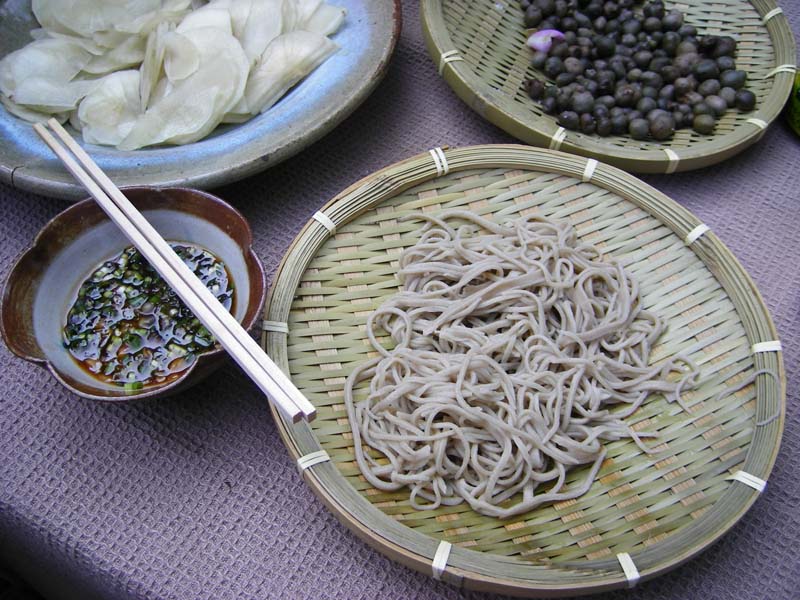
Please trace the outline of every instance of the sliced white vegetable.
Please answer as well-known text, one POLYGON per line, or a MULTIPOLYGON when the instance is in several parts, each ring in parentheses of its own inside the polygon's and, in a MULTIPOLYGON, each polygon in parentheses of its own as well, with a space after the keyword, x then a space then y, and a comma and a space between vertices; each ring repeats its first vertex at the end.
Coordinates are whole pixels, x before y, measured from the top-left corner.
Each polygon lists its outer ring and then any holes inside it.
POLYGON ((98 32, 117 31, 145 35, 156 27, 163 20, 179 20, 190 7, 190 0, 33 0, 32 9, 40 24, 46 29, 63 33, 70 33, 90 38, 98 32))
POLYGON ((200 52, 196 45, 187 37, 177 32, 168 33, 165 37, 164 56, 164 71, 167 77, 172 83, 186 78, 196 72, 200 64, 200 52))
POLYGON ((70 118, 75 129, 82 129, 87 141, 132 149, 151 144, 193 142, 208 134, 221 122, 243 122, 273 105, 284 94, 337 50, 337 46, 326 37, 340 27, 346 11, 319 0, 68 0, 31 0, 32 8, 43 28, 32 31, 34 42, 0 60, 0 98, 10 112, 27 120, 42 120, 42 115, 57 114, 60 119, 70 118))
POLYGON ((283 30, 283 0, 253 0, 245 27, 239 39, 246 55, 252 65, 261 56, 271 41, 278 37, 283 30))
POLYGON ((93 55, 98 56, 104 54, 108 49, 101 46, 92 40, 78 36, 51 31, 41 28, 37 28, 30 31, 30 35, 34 40, 51 39, 64 39, 77 44, 93 55))
POLYGON ((130 33, 114 30, 108 31, 99 31, 95 32, 91 35, 91 39, 106 52, 122 44, 128 40, 131 35, 130 33))
MULTIPOLYGON (((209 90, 210 105, 210 113, 208 118, 198 120, 199 127, 195 129, 187 128, 185 132, 179 132, 175 133, 165 140, 168 143, 178 145, 190 143, 201 140, 210 134, 221 122, 223 114, 219 107, 227 102, 229 97, 226 89, 215 87, 209 87, 213 79, 209 78, 202 86, 198 85, 196 91, 190 92, 195 95, 203 93, 205 90, 209 90)), ((218 68, 224 68, 221 62, 218 68)))
POLYGON ((252 115, 262 112, 270 107, 293 86, 315 69, 339 48, 336 44, 323 35, 302 31, 294 31, 278 37, 268 46, 251 75, 245 90, 245 99, 252 115))
POLYGON ((80 103, 77 114, 82 127, 82 134, 85 141, 89 143, 109 145, 117 145, 124 139, 133 127, 141 112, 141 106, 139 90, 140 84, 140 72, 136 70, 126 70, 112 73, 99 80, 94 88, 80 103))
POLYGON ((161 9, 161 0, 155 0, 34 0, 32 4, 34 13, 41 24, 46 28, 66 33, 73 32, 84 37, 91 37, 95 32, 115 29, 116 25, 133 22, 144 15, 155 12, 161 9))
POLYGON ((14 94, 11 98, 18 104, 25 105, 34 110, 54 113, 68 111, 74 109, 82 98, 93 89, 96 81, 74 81, 66 83, 35 77, 29 77, 18 85, 14 94))
POLYGON ((221 123, 232 124, 238 124, 243 123, 251 119, 254 116, 248 112, 232 112, 227 113, 222 117, 221 123))
POLYGON ((216 73, 220 78, 220 84, 229 96, 220 106, 221 111, 219 117, 231 110, 243 96, 249 73, 249 63, 242 47, 238 40, 232 36, 215 29, 199 29, 190 31, 183 34, 199 49, 200 59, 200 66, 198 70, 220 69, 226 73, 216 73), (228 64, 223 70, 220 66, 220 61, 224 61, 228 64))
POLYGON ((185 36, 199 49, 200 66, 192 75, 176 83, 159 98, 151 97, 151 106, 137 121, 128 135, 117 147, 122 150, 131 150, 152 144, 167 143, 181 144, 196 141, 206 136, 221 122, 222 118, 241 98, 247 79, 249 64, 240 44, 234 37, 214 28, 202 28, 185 32, 185 36))
POLYGON ((178 25, 176 29, 177 33, 184 33, 193 30, 203 28, 213 28, 222 30, 229 35, 233 35, 230 12, 226 9, 222 8, 216 8, 211 5, 207 5, 186 15, 178 25))
POLYGON ((46 29, 41 27, 37 28, 31 29, 29 33, 32 39, 35 40, 45 39, 51 37, 55 37, 50 34, 46 29))
POLYGON ((77 114, 77 110, 74 110, 67 114, 69 115, 69 124, 77 131, 80 132, 82 131, 82 124, 81 124, 77 114))
POLYGON ((146 146, 168 142, 174 138, 194 141, 201 138, 206 132, 210 132, 214 126, 214 114, 221 88, 210 83, 210 79, 202 78, 195 75, 177 85, 173 91, 151 107, 144 115, 140 116, 128 134, 117 147, 121 150, 133 150, 146 146))
POLYGON ((151 94, 161 75, 162 67, 165 51, 165 40, 166 36, 170 30, 170 25, 164 21, 153 31, 148 35, 145 52, 145 56, 140 68, 140 102, 143 109, 147 108, 150 102, 151 94))
POLYGON ((282 33, 287 33, 296 30, 300 22, 300 13, 297 0, 283 0, 281 11, 282 15, 282 33))
POLYGON ((230 123, 240 123, 250 119, 253 115, 250 110, 246 95, 244 93, 239 100, 223 118, 223 122, 230 123))
POLYGON ((139 65, 144 59, 146 44, 146 38, 136 35, 128 35, 126 40, 122 43, 104 54, 100 56, 94 56, 82 71, 92 74, 103 74, 139 65))
POLYGON ((32 11, 38 22, 43 28, 51 32, 56 32, 73 35, 77 33, 64 26, 58 18, 58 16, 64 9, 64 5, 56 0, 32 0, 31 5, 32 11))
POLYGON ((346 16, 346 9, 325 3, 321 5, 311 17, 302 24, 301 28, 307 31, 318 33, 322 35, 330 35, 338 31, 346 16))
POLYGON ((67 113, 51 113, 36 111, 12 101, 4 95, 0 94, 0 102, 6 109, 9 113, 32 123, 44 122, 54 117, 62 124, 67 118, 67 113))
POLYGON ((162 12, 166 12, 168 13, 182 11, 187 11, 194 10, 193 4, 191 0, 162 0, 162 12))
POLYGON ((165 97, 172 92, 174 86, 166 77, 162 77, 156 84, 151 93, 150 100, 150 104, 153 105, 161 101, 165 97))
POLYGON ((230 14, 232 27, 234 36, 241 40, 244 33, 248 18, 254 1, 259 0, 214 0, 208 5, 218 8, 223 8, 228 10, 230 14))
POLYGON ((144 14, 132 20, 122 22, 115 25, 115 30, 141 35, 147 35, 156 28, 163 22, 173 23, 177 24, 189 13, 190 7, 190 0, 168 0, 163 2, 160 8, 144 14))
POLYGON ((309 21, 309 20, 317 10, 324 0, 296 0, 298 17, 298 28, 305 30, 304 24, 309 21))
POLYGON ((17 89, 26 79, 33 77, 39 79, 56 83, 67 83, 80 72, 93 56, 80 45, 66 39, 45 39, 32 42, 26 46, 4 57, 0 62, 0 91, 11 98, 18 102, 14 97, 17 89))

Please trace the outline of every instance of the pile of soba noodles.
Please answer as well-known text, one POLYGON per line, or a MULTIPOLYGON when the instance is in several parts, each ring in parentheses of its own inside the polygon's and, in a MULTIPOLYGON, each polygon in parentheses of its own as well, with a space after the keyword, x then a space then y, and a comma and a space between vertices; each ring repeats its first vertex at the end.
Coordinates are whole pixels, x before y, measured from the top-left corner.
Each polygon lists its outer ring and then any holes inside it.
POLYGON ((346 382, 345 399, 354 438, 356 458, 364 477, 379 490, 395 491, 408 486, 411 505, 420 510, 465 502, 484 515, 506 517, 521 514, 541 504, 578 497, 590 488, 606 455, 604 441, 629 437, 647 451, 640 438, 649 434, 635 432, 623 421, 653 394, 677 401, 682 388, 696 384, 698 370, 681 356, 650 366, 648 355, 666 326, 657 316, 643 309, 638 284, 618 261, 602 259, 596 247, 579 242, 574 228, 566 222, 528 216, 501 225, 465 211, 449 210, 435 217, 422 215, 426 223, 419 241, 403 253, 400 262, 401 291, 384 302, 367 320, 367 334, 379 357, 357 367, 346 382), (354 388, 369 379, 368 397, 356 403, 354 388), (382 329, 390 335, 395 345, 388 351, 377 341, 382 329), (566 484, 569 471, 590 464, 579 480, 566 484))

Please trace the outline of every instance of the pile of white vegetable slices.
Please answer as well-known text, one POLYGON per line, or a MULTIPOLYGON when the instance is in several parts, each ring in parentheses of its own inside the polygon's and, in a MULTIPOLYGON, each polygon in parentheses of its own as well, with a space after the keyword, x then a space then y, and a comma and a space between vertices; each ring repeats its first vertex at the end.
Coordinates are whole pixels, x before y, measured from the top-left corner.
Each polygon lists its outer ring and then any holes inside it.
POLYGON ((69 120, 88 143, 114 146, 123 151, 158 144, 186 144, 202 139, 222 123, 241 123, 273 106, 284 94, 337 51, 338 46, 328 38, 339 29, 345 17, 345 10, 318 0, 212 0, 208 3, 189 0, 33 0, 32 9, 42 28, 31 31, 34 41, 0 60, 0 100, 10 113, 34 123, 54 116, 62 122, 69 120))

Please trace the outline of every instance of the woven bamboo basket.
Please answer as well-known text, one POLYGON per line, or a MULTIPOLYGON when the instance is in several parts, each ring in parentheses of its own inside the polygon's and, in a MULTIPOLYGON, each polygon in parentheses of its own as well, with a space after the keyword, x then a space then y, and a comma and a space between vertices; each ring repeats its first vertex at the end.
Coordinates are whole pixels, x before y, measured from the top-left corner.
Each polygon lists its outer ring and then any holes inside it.
POLYGON ((530 51, 525 46, 526 37, 522 11, 517 0, 421 0, 422 27, 428 50, 443 77, 460 98, 483 117, 525 143, 595 158, 632 172, 651 173, 670 173, 709 166, 735 155, 760 139, 765 129, 780 113, 791 90, 795 70, 796 54, 794 38, 786 17, 772 0, 664 0, 667 7, 683 10, 686 22, 695 26, 701 34, 731 35, 738 40, 737 67, 748 73, 748 87, 757 97, 757 108, 749 114, 730 109, 720 120, 713 135, 700 135, 689 129, 680 130, 667 142, 637 141, 627 136, 602 137, 563 130, 553 116, 543 114, 539 104, 529 98, 522 85, 530 78, 548 79, 530 65, 530 51))
POLYGON ((292 244, 278 270, 266 305, 264 342, 267 350, 319 410, 312 423, 291 424, 274 412, 284 442, 295 459, 303 457, 305 480, 335 515, 363 540, 403 564, 432 575, 432 561, 443 540, 453 545, 441 578, 470 588, 528 596, 562 596, 627 586, 618 557, 627 553, 645 580, 687 561, 730 529, 756 499, 759 492, 731 476, 741 471, 766 481, 779 448, 785 408, 785 377, 781 354, 771 344, 754 352, 753 344, 777 340, 776 331, 754 283, 722 242, 685 209, 631 175, 591 159, 526 146, 492 145, 425 153, 375 173, 342 192, 315 215, 292 244), (409 506, 408 492, 384 493, 368 485, 355 464, 352 436, 343 401, 344 380, 356 365, 374 355, 364 333, 367 316, 400 287, 396 272, 398 254, 418 239, 421 220, 401 221, 400 217, 456 207, 471 210, 497 221, 532 212, 573 222, 581 239, 598 246, 605 255, 620 258, 640 281, 645 306, 666 318, 669 326, 650 358, 658 361, 684 351, 700 365, 704 383, 685 396, 692 413, 655 397, 628 419, 634 430, 659 431, 658 452, 647 456, 630 439, 607 444, 608 457, 592 487, 583 497, 534 509, 522 517, 504 520, 483 516, 462 505, 418 512, 409 506), (754 383, 717 400, 718 394, 753 374, 757 368, 774 372, 757 376, 754 383))

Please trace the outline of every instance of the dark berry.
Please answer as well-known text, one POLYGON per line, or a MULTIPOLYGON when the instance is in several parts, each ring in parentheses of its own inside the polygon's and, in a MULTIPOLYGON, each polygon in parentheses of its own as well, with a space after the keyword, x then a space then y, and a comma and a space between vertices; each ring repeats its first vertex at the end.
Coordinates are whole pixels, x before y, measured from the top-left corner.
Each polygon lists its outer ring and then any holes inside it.
POLYGON ((692 125, 693 129, 698 133, 705 135, 711 134, 716 126, 716 121, 714 117, 708 114, 701 114, 694 117, 692 125))
POLYGON ((735 101, 736 106, 740 111, 748 112, 754 109, 756 102, 756 97, 754 93, 745 89, 737 90, 735 101))

